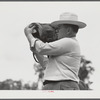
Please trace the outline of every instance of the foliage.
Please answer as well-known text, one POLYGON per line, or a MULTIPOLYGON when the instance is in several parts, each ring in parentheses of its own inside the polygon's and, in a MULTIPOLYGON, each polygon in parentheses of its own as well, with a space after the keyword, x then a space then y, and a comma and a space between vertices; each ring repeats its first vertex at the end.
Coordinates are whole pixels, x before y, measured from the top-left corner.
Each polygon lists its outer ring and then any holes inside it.
POLYGON ((17 81, 11 79, 7 79, 7 80, 0 82, 0 90, 36 90, 38 86, 38 83, 33 82, 33 84, 31 85, 28 83, 22 84, 22 81, 21 80, 17 81))
MULTIPOLYGON (((81 60, 81 65, 79 71, 79 75, 81 88, 83 85, 84 89, 90 89, 90 87, 89 87, 93 82, 90 81, 90 77, 93 73, 94 72, 94 68, 90 65, 93 63, 89 60, 88 60, 84 57, 82 57, 81 60)), ((82 87, 82 89, 83 89, 83 88, 82 87)))

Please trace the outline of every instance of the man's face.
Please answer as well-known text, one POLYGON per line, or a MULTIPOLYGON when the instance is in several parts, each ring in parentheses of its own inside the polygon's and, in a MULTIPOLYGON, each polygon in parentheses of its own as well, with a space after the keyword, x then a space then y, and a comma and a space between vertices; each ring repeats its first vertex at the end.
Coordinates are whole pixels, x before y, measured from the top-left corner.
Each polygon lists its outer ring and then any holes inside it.
POLYGON ((58 34, 57 32, 58 36, 58 40, 59 39, 66 37, 69 37, 67 36, 68 30, 68 29, 67 25, 59 25, 58 28, 58 34))

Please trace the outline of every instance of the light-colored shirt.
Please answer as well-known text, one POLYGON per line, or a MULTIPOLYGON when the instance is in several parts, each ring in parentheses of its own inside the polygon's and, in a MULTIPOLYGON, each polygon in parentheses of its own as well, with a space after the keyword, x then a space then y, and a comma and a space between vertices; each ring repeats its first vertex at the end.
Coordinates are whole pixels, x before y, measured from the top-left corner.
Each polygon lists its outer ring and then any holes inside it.
POLYGON ((78 72, 80 67, 80 58, 81 60, 80 52, 80 48, 78 42, 75 38, 69 38, 65 37, 67 38, 63 38, 53 42, 47 43, 43 43, 43 42, 39 40, 40 41, 36 41, 35 48, 38 53, 42 55, 49 55, 49 58, 48 59, 44 59, 45 64, 46 68, 44 72, 44 80, 52 80, 56 81, 61 80, 73 80, 78 82, 79 80, 78 76, 78 72))

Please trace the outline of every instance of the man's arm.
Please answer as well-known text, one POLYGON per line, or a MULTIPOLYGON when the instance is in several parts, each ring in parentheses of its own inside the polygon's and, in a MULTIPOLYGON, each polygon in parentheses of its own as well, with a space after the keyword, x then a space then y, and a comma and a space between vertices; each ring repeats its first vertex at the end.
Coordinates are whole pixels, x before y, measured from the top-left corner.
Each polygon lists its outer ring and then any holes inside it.
POLYGON ((42 67, 44 67, 45 63, 47 60, 47 58, 42 55, 38 54, 35 50, 35 47, 34 47, 37 40, 37 39, 32 36, 32 29, 35 27, 29 28, 29 26, 27 26, 24 30, 24 32, 27 38, 30 45, 31 51, 34 52, 38 60, 42 67))
POLYGON ((56 55, 54 56, 58 55, 56 56, 61 55, 65 53, 69 53, 73 48, 73 45, 75 41, 69 38, 62 38, 64 39, 57 40, 53 42, 48 43, 44 43, 41 41, 37 41, 35 45, 36 45, 35 48, 38 53, 42 55, 56 55))
POLYGON ((48 59, 48 58, 44 56, 37 53, 35 53, 36 57, 43 69, 47 68, 46 67, 45 64, 47 63, 48 59))
POLYGON ((26 28, 25 26, 24 32, 27 38, 30 45, 30 47, 34 47, 34 44, 36 40, 37 39, 33 37, 32 34, 32 29, 34 28, 29 28, 29 26, 27 26, 26 28))

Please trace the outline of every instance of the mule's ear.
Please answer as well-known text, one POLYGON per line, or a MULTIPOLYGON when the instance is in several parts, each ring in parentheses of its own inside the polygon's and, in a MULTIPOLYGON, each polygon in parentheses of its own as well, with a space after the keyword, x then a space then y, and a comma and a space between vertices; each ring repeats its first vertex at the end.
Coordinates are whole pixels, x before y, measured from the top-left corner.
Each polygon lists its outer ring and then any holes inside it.
POLYGON ((54 29, 56 29, 56 27, 52 26, 54 25, 48 24, 54 29))

